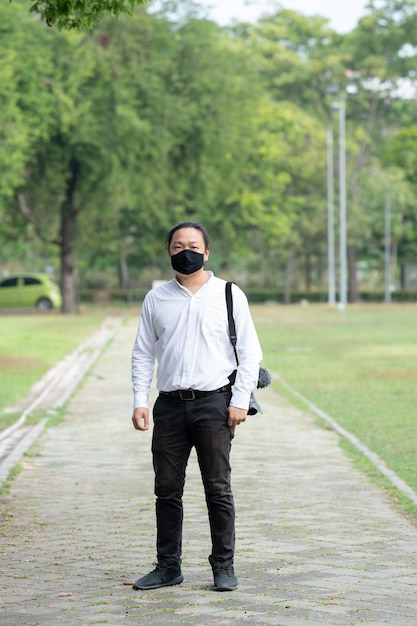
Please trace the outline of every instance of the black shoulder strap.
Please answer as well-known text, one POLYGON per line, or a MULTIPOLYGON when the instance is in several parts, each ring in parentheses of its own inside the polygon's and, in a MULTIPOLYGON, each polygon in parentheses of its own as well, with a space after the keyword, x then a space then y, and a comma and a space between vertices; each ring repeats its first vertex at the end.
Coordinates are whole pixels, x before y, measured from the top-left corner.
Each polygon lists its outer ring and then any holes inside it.
POLYGON ((230 338, 234 351, 237 364, 238 362, 238 358, 236 348, 236 344, 237 340, 235 324, 233 316, 233 309, 232 286, 232 282, 226 282, 225 290, 228 318, 229 334, 230 338))

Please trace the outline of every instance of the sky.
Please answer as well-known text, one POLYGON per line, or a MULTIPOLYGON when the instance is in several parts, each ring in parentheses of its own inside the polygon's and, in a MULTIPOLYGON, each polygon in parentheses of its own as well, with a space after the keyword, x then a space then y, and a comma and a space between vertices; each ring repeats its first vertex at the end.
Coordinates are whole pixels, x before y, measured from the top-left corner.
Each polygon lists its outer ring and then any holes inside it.
MULTIPOLYGON (((279 4, 283 8, 293 10, 306 15, 320 15, 330 20, 330 26, 340 33, 349 32, 356 26, 357 22, 364 14, 367 0, 280 0, 279 4)), ((235 18, 241 21, 254 21, 264 12, 272 12, 271 3, 267 0, 195 0, 200 4, 206 7, 212 7, 209 14, 210 18, 223 25, 229 23, 235 18)))

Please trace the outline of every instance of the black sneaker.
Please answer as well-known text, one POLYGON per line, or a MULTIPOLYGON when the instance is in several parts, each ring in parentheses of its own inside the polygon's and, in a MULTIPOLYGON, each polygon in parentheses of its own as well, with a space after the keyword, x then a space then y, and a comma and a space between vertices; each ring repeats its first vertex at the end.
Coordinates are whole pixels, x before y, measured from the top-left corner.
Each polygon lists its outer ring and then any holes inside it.
POLYGON ((133 589, 138 590, 156 589, 161 587, 179 584, 183 582, 184 578, 179 567, 172 566, 170 567, 159 565, 158 564, 153 571, 137 580, 133 585, 133 589))
POLYGON ((238 585, 237 577, 235 577, 233 565, 229 564, 230 565, 217 565, 213 567, 214 583, 214 587, 215 591, 232 591, 236 589, 238 585))

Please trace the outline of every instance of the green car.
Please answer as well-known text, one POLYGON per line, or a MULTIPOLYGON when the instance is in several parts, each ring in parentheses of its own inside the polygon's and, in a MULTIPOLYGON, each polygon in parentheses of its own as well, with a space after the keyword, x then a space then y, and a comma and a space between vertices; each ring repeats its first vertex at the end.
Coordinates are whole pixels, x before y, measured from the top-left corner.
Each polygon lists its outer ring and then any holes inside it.
POLYGON ((58 285, 53 282, 48 275, 37 273, 13 274, 0 281, 0 307, 16 308, 19 307, 31 308, 35 307, 37 310, 42 312, 60 308, 62 303, 61 293, 58 285))

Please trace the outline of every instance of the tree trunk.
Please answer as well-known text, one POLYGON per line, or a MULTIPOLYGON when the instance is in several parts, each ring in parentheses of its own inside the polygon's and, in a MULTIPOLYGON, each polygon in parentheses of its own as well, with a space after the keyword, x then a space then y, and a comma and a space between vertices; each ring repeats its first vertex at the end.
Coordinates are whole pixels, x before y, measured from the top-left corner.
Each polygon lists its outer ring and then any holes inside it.
POLYGON ((354 303, 359 301, 359 294, 357 281, 356 262, 356 256, 355 249, 351 246, 348 245, 347 250, 348 272, 348 302, 354 303))
POLYGON ((63 313, 75 313, 78 309, 78 288, 76 278, 76 257, 74 248, 76 227, 76 223, 78 212, 75 208, 75 192, 78 178, 79 168, 78 162, 73 158, 69 165, 70 175, 67 186, 67 191, 66 198, 62 206, 61 215, 61 274, 63 302, 62 309, 63 313))
POLYGON ((405 263, 401 263, 400 268, 400 288, 402 289, 406 289, 407 287, 407 267, 405 263))
POLYGON ((285 274, 285 279, 284 302, 286 304, 290 304, 291 302, 292 283, 295 265, 295 258, 294 247, 290 247, 289 253, 286 265, 285 274))
POLYGON ((390 273, 391 281, 391 285, 394 286, 396 285, 396 280, 398 260, 398 238, 393 236, 391 244, 391 269, 390 273))
POLYGON ((74 234, 76 218, 76 213, 72 212, 64 212, 62 217, 61 230, 62 241, 61 250, 61 274, 63 302, 62 309, 63 313, 75 313, 78 309, 78 291, 76 283, 76 271, 75 267, 76 261, 75 253, 73 245, 75 239, 74 234))
POLYGON ((312 283, 312 267, 311 258, 310 254, 307 254, 305 258, 305 287, 306 291, 311 291, 312 283))
POLYGON ((122 289, 126 289, 126 291, 129 287, 129 282, 128 267, 127 263, 126 258, 121 258, 120 256, 118 264, 118 274, 119 288, 122 289))

